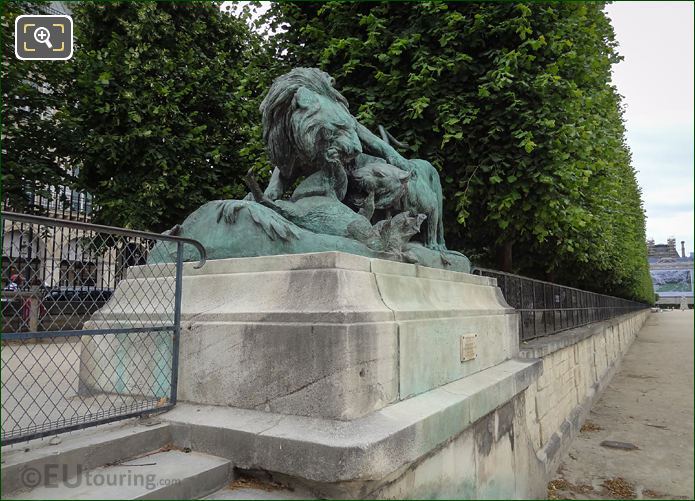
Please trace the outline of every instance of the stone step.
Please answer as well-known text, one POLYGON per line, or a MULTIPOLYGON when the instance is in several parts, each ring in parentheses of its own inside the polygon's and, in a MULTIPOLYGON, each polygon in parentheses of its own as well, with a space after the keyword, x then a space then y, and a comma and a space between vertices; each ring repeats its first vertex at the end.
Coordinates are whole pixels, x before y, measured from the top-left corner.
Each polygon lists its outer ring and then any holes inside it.
POLYGON ((207 500, 296 500, 319 499, 310 495, 300 494, 290 490, 280 489, 273 489, 267 490, 263 488, 233 488, 225 487, 204 498, 207 500))
POLYGON ((187 453, 180 450, 168 450, 138 457, 115 464, 84 471, 73 477, 58 483, 38 486, 33 489, 14 492, 3 499, 33 499, 38 500, 61 499, 193 499, 203 497, 219 489, 233 478, 233 468, 228 460, 206 454, 194 452, 187 453))
POLYGON ((210 500, 302 500, 319 499, 306 490, 294 489, 271 483, 259 482, 254 480, 250 481, 246 479, 239 479, 225 486, 206 497, 203 499, 210 500))
POLYGON ((150 452, 170 444, 172 440, 169 424, 153 419, 129 419, 125 421, 103 425, 63 434, 54 438, 47 437, 19 444, 2 447, 1 492, 3 498, 17 490, 31 487, 32 475, 38 479, 48 475, 57 483, 75 476, 79 473, 150 452))

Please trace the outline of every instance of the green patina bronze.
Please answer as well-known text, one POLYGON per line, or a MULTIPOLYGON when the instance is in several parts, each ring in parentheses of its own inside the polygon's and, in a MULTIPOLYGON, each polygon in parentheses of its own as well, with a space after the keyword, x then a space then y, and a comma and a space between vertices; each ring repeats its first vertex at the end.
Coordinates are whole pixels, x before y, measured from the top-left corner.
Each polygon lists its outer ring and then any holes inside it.
MULTIPOLYGON (((262 191, 251 174, 246 178, 251 194, 244 200, 212 201, 202 206, 168 232, 196 239, 203 243, 210 259, 330 251, 339 251, 465 272, 471 271, 469 260, 462 254, 446 249, 442 221, 442 191, 437 170, 426 160, 404 158, 389 143, 394 140, 381 128, 381 138, 362 125, 349 113, 347 101, 333 86, 334 80, 325 72, 312 68, 297 68, 275 80, 261 106, 264 138, 270 159, 275 168, 267 188, 262 191), (303 178, 289 198, 283 198, 288 188, 303 178)), ((149 262, 171 262, 174 257, 174 249, 162 242, 150 254, 149 262)))

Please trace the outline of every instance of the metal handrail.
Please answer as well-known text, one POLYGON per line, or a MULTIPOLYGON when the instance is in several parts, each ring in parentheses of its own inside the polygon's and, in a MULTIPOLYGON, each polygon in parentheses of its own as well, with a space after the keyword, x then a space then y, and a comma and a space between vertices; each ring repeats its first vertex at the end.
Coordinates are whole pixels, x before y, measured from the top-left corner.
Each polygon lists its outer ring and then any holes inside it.
POLYGON ((206 249, 201 243, 194 239, 177 236, 121 228, 84 222, 58 219, 41 216, 18 213, 7 211, 1 211, 0 214, 3 218, 7 217, 20 222, 44 224, 45 225, 57 225, 77 229, 98 231, 126 236, 139 237, 176 242, 186 243, 194 246, 198 250, 200 257, 199 262, 193 267, 198 270, 206 263, 207 257, 206 249))

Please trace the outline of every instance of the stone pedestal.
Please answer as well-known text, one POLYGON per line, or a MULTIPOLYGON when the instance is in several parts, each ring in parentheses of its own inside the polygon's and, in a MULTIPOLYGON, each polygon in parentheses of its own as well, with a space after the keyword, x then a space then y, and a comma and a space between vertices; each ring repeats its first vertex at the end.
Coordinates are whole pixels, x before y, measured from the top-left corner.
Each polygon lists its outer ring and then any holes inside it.
MULTIPOLYGON (((339 253, 325 253, 213 260, 197 271, 187 264, 184 268, 178 397, 182 401, 345 420, 357 418, 396 402, 490 367, 516 355, 518 349, 516 323, 518 319, 489 278, 339 253), (461 362, 462 337, 473 337, 473 359, 461 362)), ((161 264, 132 268, 99 321, 115 319, 122 315, 145 316, 137 307, 170 303, 167 298, 138 298, 138 290, 172 292, 172 287, 137 282, 174 280, 162 276, 161 264)))
MULTIPOLYGON (((518 353, 518 315, 505 302, 493 279, 335 252, 216 260, 195 271, 189 263, 184 267, 178 396, 180 404, 169 415, 177 430, 179 443, 233 459, 238 467, 268 471, 309 486, 313 491, 325 496, 406 495, 402 485, 392 483, 396 477, 414 481, 415 469, 409 468, 428 455, 462 454, 467 458, 481 454, 480 465, 496 460, 492 451, 518 417, 518 396, 537 376, 539 365, 533 361, 512 360, 518 353), (331 460, 339 461, 336 467, 325 464, 331 460)), ((109 304, 109 313, 99 317, 138 315, 138 282, 173 280, 162 276, 162 264, 132 268, 109 304)), ((453 478, 442 492, 452 495, 472 492, 453 478)), ((100 364, 99 356, 92 349, 82 364, 100 364)), ((428 480, 455 474, 447 471, 426 474, 428 480)), ((526 449, 510 447, 506 454, 525 454, 526 449)), ((435 492, 422 484, 416 492, 435 492)), ((507 491, 488 489, 488 493, 503 494, 507 491)), ((504 477, 515 484, 513 472, 504 477)), ((436 469, 437 460, 426 467, 436 469)))

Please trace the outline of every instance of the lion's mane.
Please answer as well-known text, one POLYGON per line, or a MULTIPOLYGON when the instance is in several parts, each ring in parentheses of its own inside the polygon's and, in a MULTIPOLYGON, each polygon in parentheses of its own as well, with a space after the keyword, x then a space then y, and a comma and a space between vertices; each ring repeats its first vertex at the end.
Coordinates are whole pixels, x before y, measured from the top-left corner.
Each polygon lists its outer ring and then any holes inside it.
POLYGON ((333 87, 334 79, 324 72, 315 68, 295 68, 288 73, 275 79, 260 106, 262 116, 263 136, 271 162, 282 171, 285 176, 292 176, 304 160, 298 157, 301 152, 310 158, 314 152, 302 152, 300 146, 294 135, 291 119, 294 112, 293 100, 298 90, 303 87, 315 93, 326 97, 344 107, 348 112, 348 104, 345 98, 333 87))

